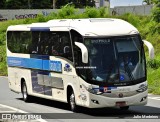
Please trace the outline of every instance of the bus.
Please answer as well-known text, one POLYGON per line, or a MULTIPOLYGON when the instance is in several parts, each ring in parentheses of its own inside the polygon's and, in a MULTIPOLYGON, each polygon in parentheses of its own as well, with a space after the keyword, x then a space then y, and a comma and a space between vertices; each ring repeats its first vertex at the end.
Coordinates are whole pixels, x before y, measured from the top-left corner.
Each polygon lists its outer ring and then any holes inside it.
POLYGON ((145 105, 147 101, 148 90, 146 68, 146 62, 144 48, 144 44, 148 47, 150 59, 154 57, 154 49, 151 43, 142 39, 137 29, 126 21, 120 19, 104 18, 90 18, 86 19, 63 19, 51 20, 47 22, 18 25, 9 26, 7 30, 7 58, 8 72, 9 88, 16 93, 22 93, 23 99, 26 103, 33 98, 31 97, 34 96, 52 100, 64 102, 69 104, 72 111, 76 111, 78 106, 82 106, 91 108, 117 107, 123 110, 128 110, 129 106, 145 105))

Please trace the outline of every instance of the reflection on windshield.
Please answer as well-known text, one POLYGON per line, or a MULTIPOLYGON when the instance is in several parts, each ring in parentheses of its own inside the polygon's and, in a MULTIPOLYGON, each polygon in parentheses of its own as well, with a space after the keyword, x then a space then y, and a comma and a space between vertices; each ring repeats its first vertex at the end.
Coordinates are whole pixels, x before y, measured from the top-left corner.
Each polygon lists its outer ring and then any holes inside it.
POLYGON ((87 79, 95 81, 111 83, 123 83, 132 81, 145 77, 145 66, 144 53, 140 52, 143 51, 142 47, 139 39, 138 36, 130 36, 126 37, 106 38, 97 39, 99 38, 87 38, 84 40, 84 44, 85 44, 88 50, 89 56, 89 62, 88 64, 91 68, 86 69, 86 75, 87 79))

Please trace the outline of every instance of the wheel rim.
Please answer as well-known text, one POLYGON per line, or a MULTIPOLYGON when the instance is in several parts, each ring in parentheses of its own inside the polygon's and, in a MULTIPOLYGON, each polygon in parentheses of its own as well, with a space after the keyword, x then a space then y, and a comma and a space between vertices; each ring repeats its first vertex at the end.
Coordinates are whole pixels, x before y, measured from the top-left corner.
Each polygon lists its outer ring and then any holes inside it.
POLYGON ((70 97, 70 101, 71 109, 73 110, 75 107, 75 97, 73 93, 72 93, 70 97))
POLYGON ((27 90, 26 85, 23 85, 23 97, 25 101, 27 97, 27 90))

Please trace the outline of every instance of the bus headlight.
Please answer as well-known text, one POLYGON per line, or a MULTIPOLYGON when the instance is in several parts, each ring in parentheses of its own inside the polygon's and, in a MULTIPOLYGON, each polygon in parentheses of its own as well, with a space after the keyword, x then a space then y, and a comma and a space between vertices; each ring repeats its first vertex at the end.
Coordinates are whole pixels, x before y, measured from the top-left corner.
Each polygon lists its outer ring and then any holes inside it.
POLYGON ((135 91, 139 92, 143 92, 147 90, 148 86, 145 84, 141 84, 138 89, 138 90, 135 91))
POLYGON ((103 94, 103 93, 99 91, 99 88, 93 88, 92 86, 88 87, 87 87, 83 85, 84 88, 89 92, 93 94, 94 94, 98 95, 103 94))

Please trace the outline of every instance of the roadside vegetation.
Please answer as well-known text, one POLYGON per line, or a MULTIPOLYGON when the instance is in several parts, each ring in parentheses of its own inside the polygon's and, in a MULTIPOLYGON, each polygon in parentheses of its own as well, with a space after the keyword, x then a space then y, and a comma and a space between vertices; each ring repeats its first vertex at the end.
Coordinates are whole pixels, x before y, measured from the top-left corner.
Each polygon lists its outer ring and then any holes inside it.
POLYGON ((57 13, 50 13, 48 16, 38 15, 38 17, 34 19, 30 19, 16 20, 12 20, 1 22, 0 23, 0 75, 7 75, 6 56, 6 33, 7 27, 11 25, 22 24, 26 24, 38 22, 45 22, 52 19, 61 19, 70 18, 74 19, 79 18, 119 18, 127 21, 135 26, 140 32, 143 40, 144 39, 149 41, 154 45, 155 51, 155 59, 151 60, 148 56, 148 52, 147 48, 145 48, 147 59, 146 57, 147 63, 147 71, 149 88, 149 92, 152 93, 156 94, 160 94, 160 77, 159 79, 160 73, 160 26, 160 22, 159 18, 160 16, 160 12, 159 8, 157 11, 157 7, 154 8, 152 14, 148 16, 142 16, 130 14, 118 15, 110 16, 107 8, 99 8, 99 9, 88 7, 83 11, 75 8, 71 6, 61 8, 57 13))

